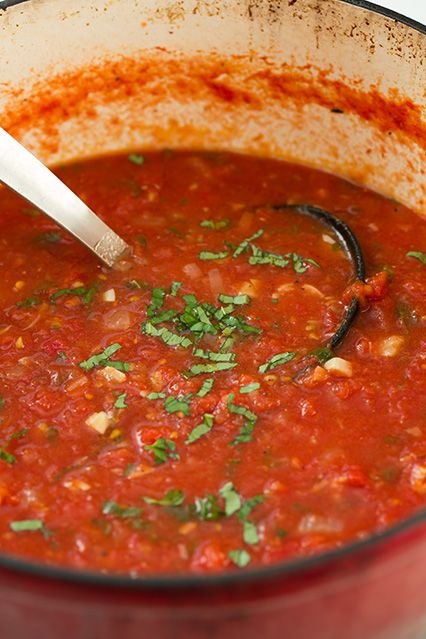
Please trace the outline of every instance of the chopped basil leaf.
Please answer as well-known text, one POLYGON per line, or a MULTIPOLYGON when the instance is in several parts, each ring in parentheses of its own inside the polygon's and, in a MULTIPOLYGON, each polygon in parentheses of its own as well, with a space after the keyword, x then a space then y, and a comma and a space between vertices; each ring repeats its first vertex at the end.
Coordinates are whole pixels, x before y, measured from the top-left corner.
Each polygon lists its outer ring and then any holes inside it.
POLYGON ((125 372, 129 370, 129 364, 120 361, 108 359, 119 350, 123 347, 119 344, 115 343, 110 345, 102 352, 94 355, 85 360, 78 365, 85 370, 90 370, 98 366, 109 366, 121 371, 125 372))
POLYGON ((261 384, 257 382, 253 382, 244 386, 239 389, 239 393, 242 394, 249 394, 259 389, 261 384))
POLYGON ((156 464, 161 464, 165 463, 168 459, 179 460, 180 458, 179 454, 176 451, 176 444, 172 440, 163 437, 156 440, 154 444, 150 445, 145 444, 144 449, 154 454, 154 460, 156 464))
POLYGON ((251 560, 251 556, 246 550, 242 549, 237 549, 229 551, 228 555, 231 560, 236 566, 240 567, 244 567, 248 565, 251 560))
POLYGON ((330 349, 326 347, 322 347, 314 350, 309 353, 309 355, 311 355, 317 358, 321 365, 322 364, 323 364, 333 357, 333 351, 330 349))
POLYGON ((182 286, 182 283, 177 281, 173 282, 172 283, 170 289, 170 295, 172 296, 176 296, 182 286))
POLYGON ((115 502, 111 500, 104 503, 102 510, 102 514, 106 515, 110 515, 125 519, 128 518, 140 517, 142 513, 142 509, 140 507, 132 506, 122 506, 115 502))
POLYGON ((189 401, 193 394, 189 394, 182 397, 177 398, 173 396, 168 396, 164 403, 164 407, 167 412, 172 413, 181 412, 185 415, 189 417, 190 413, 189 401))
POLYGON ((60 297, 66 295, 76 296, 81 297, 85 305, 90 304, 97 290, 98 289, 94 286, 86 288, 87 287, 64 288, 59 290, 50 296, 50 301, 53 302, 60 297))
POLYGON ((263 495, 257 495, 245 501, 238 513, 238 517, 241 522, 245 521, 255 507, 260 504, 263 503, 264 499, 263 495))
POLYGON ((209 351, 197 348, 193 350, 193 355, 200 358, 210 360, 216 362, 227 362, 234 361, 236 356, 234 353, 226 353, 209 351))
POLYGON ((26 309, 34 307, 41 304, 41 302, 40 298, 36 296, 32 296, 18 302, 16 304, 17 307, 26 309))
POLYGON ((223 229, 228 228, 230 224, 230 220, 229 219, 217 220, 209 220, 207 219, 200 222, 200 226, 204 228, 209 228, 215 230, 219 230, 223 229))
POLYGON ((406 253, 407 257, 412 257, 418 260, 424 265, 426 266, 426 252, 414 251, 410 251, 406 253))
POLYGON ((128 406, 126 402, 127 393, 123 393, 119 395, 118 396, 114 404, 114 407, 118 409, 124 409, 128 407, 128 406))
POLYGON ((157 499, 149 497, 144 497, 143 499, 146 503, 150 504, 175 507, 182 505, 184 501, 184 494, 182 490, 177 489, 173 489, 168 491, 163 498, 157 499))
POLYGON ((129 463, 126 467, 123 472, 123 477, 130 477, 134 472, 137 469, 138 465, 137 463, 129 463))
POLYGON ((159 337, 166 345, 171 346, 180 346, 184 348, 187 348, 193 344, 187 337, 181 336, 171 331, 165 327, 157 328, 150 322, 146 321, 142 326, 142 331, 146 334, 153 337, 159 337))
POLYGON ((166 393, 161 393, 163 392, 158 393, 152 392, 153 393, 148 393, 150 394, 145 397, 148 399, 163 399, 166 397, 166 393))
POLYGON ((149 400, 151 400, 164 399, 166 396, 167 395, 163 392, 152 392, 148 394, 146 398, 149 400))
POLYGON ((256 526, 253 522, 247 521, 243 521, 243 539, 245 543, 253 545, 259 543, 259 538, 256 526))
POLYGON ((14 521, 10 523, 10 528, 15 532, 39 531, 44 529, 44 525, 43 521, 38 519, 32 520, 22 520, 14 521))
POLYGON ((0 460, 4 461, 10 465, 12 465, 16 463, 16 457, 7 451, 5 448, 1 447, 0 450, 0 460))
POLYGON ((240 415, 246 418, 247 420, 257 422, 257 415, 244 406, 232 403, 235 396, 232 392, 228 397, 227 402, 227 406, 229 411, 234 414, 240 415))
POLYGON ((204 261, 213 260, 225 259, 229 255, 228 251, 215 252, 207 251, 201 251, 199 254, 199 258, 204 261))
POLYGON ((212 389, 214 384, 214 380, 213 378, 209 378, 205 380, 204 380, 201 387, 197 393, 196 392, 196 396, 201 397, 205 397, 212 389))
POLYGON ((128 160, 132 163, 138 166, 140 166, 144 164, 145 159, 143 155, 133 153, 128 156, 128 160))
POLYGON ((236 490, 232 483, 233 482, 228 482, 220 489, 219 493, 225 501, 225 513, 228 517, 234 514, 240 509, 241 505, 241 498, 239 494, 236 490))
POLYGON ((278 366, 289 362, 296 357, 297 352, 286 352, 275 355, 263 365, 259 366, 258 371, 261 373, 265 373, 274 368, 278 366))
POLYGON ((232 296, 224 294, 219 294, 218 298, 220 302, 224 303, 225 304, 244 305, 249 303, 251 299, 249 295, 245 294, 241 294, 236 296, 232 296))
POLYGON ((152 300, 150 305, 147 310, 147 317, 151 318, 156 315, 157 311, 162 307, 166 295, 166 291, 162 288, 156 287, 152 289, 152 300))
POLYGON ((263 235, 264 233, 264 229, 260 229, 257 231, 251 236, 243 240, 235 249, 232 258, 236 258, 241 254, 247 250, 250 244, 253 240, 257 239, 263 235))
POLYGON ((19 439, 23 437, 27 434, 28 434, 29 430, 28 428, 23 428, 13 433, 12 434, 9 438, 9 441, 16 439, 19 439))
POLYGON ((190 433, 188 437, 185 442, 187 444, 192 444, 204 435, 210 432, 213 426, 214 420, 214 416, 208 413, 205 413, 202 418, 202 422, 193 429, 190 433))
POLYGON ((214 495, 210 494, 202 498, 195 498, 194 505, 195 514, 202 520, 211 521, 217 520, 225 514, 219 505, 217 497, 214 495))
POLYGON ((234 439, 230 444, 234 446, 242 443, 246 443, 251 442, 254 429, 256 422, 254 421, 246 421, 243 425, 238 435, 234 439))
POLYGON ((170 309, 171 310, 166 310, 159 313, 155 316, 150 318, 150 322, 152 325, 156 325, 160 323, 172 320, 176 317, 177 313, 177 311, 170 309))
POLYGON ((208 373, 213 373, 217 372, 231 369, 238 365, 237 363, 227 362, 216 362, 218 363, 204 364, 196 364, 190 367, 189 371, 185 371, 181 374, 186 378, 187 378, 201 374, 208 373))

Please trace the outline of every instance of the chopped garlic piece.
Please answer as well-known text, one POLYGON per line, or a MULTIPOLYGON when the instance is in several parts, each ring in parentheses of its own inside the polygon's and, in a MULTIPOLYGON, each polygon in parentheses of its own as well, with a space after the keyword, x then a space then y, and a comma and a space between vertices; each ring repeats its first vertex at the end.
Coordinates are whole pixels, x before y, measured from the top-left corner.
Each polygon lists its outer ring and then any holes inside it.
POLYGON ((18 337, 15 343, 16 348, 18 349, 22 349, 24 348, 24 344, 22 336, 21 336, 19 337, 18 337))
POLYGON ((115 302, 116 300, 116 296, 115 289, 111 288, 112 289, 109 289, 103 293, 102 297, 105 302, 115 302))
POLYGON ((246 294, 253 298, 257 297, 259 293, 262 284, 261 280, 257 279, 251 279, 244 282, 240 285, 238 290, 238 294, 246 294))
POLYGON ((410 485, 414 492, 421 495, 426 495, 426 466, 419 464, 415 464, 412 468, 410 476, 410 485))
POLYGON ((86 425, 97 431, 100 434, 105 434, 110 424, 111 420, 107 413, 104 411, 94 413, 85 421, 86 425))
POLYGON ((346 377, 352 377, 353 372, 352 363, 342 358, 334 357, 329 360, 324 364, 324 368, 330 373, 337 376, 346 377))
POLYGON ((379 352, 381 356, 386 357, 395 357, 401 350, 403 346, 405 341, 403 336, 394 335, 387 338, 383 339, 379 345, 379 352))
POLYGON ((97 376, 103 378, 107 382, 112 382, 121 383, 125 382, 127 378, 125 373, 114 368, 110 366, 106 366, 97 372, 97 376))

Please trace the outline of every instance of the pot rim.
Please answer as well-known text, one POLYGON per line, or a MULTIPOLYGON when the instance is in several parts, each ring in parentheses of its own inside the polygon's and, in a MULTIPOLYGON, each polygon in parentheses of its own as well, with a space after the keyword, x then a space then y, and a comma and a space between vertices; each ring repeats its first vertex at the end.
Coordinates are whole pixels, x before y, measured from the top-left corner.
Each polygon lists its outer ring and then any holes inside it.
MULTIPOLYGON (((405 533, 409 533, 426 521, 426 507, 380 532, 369 535, 364 539, 345 544, 341 547, 309 556, 278 562, 273 564, 229 572, 198 574, 164 574, 133 577, 123 574, 108 574, 87 570, 79 570, 60 566, 48 565, 24 559, 14 555, 0 553, 0 570, 11 570, 19 573, 52 581, 61 581, 73 586, 93 586, 110 589, 125 589, 135 591, 164 591, 180 589, 231 587, 249 582, 269 581, 279 578, 286 578, 311 571, 347 558, 355 558, 363 553, 375 549, 385 542, 390 541, 405 533)), ((367 0, 337 0, 340 2, 364 9, 402 23, 426 36, 426 25, 385 7, 377 5, 367 0)), ((0 0, 0 12, 16 5, 22 4, 31 0, 0 0)))

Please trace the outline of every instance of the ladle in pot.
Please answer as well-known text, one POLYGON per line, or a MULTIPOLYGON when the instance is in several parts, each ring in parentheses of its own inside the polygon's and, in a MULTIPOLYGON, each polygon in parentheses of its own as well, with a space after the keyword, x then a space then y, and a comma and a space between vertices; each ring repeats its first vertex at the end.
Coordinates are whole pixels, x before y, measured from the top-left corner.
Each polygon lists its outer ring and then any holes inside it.
POLYGON ((10 188, 47 215, 70 233, 78 240, 86 246, 107 265, 111 267, 129 250, 129 246, 56 176, 33 155, 4 130, 0 127, 0 181, 10 188))

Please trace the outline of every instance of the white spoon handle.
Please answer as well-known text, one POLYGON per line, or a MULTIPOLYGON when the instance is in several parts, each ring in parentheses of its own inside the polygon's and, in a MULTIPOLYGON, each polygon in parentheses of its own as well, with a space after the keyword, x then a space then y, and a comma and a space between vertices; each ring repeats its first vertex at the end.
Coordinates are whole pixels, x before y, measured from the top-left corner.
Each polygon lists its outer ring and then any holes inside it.
POLYGON ((4 130, 0 127, 0 181, 16 192, 55 221, 96 254, 103 261, 110 267, 129 249, 128 245, 58 178, 33 155, 4 130))

